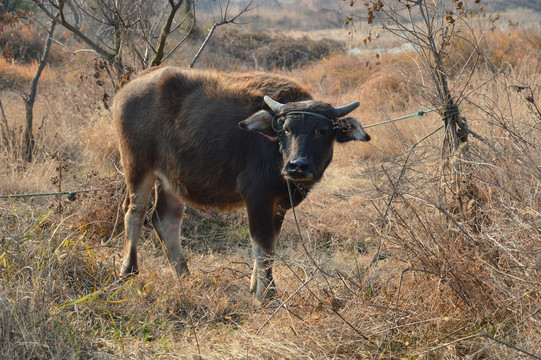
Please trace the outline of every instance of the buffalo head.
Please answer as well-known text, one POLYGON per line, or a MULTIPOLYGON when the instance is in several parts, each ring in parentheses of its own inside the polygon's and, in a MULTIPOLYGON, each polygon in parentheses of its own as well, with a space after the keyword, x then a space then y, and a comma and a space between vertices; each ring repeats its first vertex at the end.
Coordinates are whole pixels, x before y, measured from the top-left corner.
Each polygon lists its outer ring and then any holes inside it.
POLYGON ((282 104, 265 95, 264 100, 270 110, 261 110, 238 124, 243 129, 259 132, 271 140, 280 142, 280 148, 283 158, 282 176, 287 180, 297 183, 313 183, 320 179, 332 158, 334 141, 343 142, 354 140, 369 141, 370 137, 363 129, 359 122, 353 118, 343 118, 359 106, 359 102, 336 108, 327 103, 311 100, 282 104))

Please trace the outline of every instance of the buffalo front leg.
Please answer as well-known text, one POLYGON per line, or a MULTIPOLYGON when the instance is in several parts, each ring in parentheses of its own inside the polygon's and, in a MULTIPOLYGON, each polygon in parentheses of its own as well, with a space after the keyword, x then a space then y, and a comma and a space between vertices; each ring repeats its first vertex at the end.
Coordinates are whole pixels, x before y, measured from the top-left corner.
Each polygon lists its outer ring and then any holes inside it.
POLYGON ((156 205, 152 219, 152 223, 156 233, 165 246, 169 261, 172 267, 178 276, 188 275, 189 271, 182 251, 180 239, 180 233, 183 213, 185 205, 176 195, 159 187, 156 190, 156 205))
POLYGON ((137 255, 137 243, 142 230, 146 208, 153 185, 155 181, 155 177, 148 175, 138 181, 127 179, 128 198, 125 202, 125 206, 127 210, 125 214, 125 248, 120 275, 124 276, 138 272, 137 255))
POLYGON ((248 205, 248 213, 254 260, 254 265, 251 280, 250 290, 255 294, 257 300, 262 301, 273 297, 276 292, 276 288, 272 272, 272 268, 274 260, 276 241, 283 219, 283 213, 278 213, 274 210, 274 206, 252 208, 248 205))
POLYGON ((260 301, 272 298, 276 292, 276 288, 272 274, 272 270, 274 251, 274 247, 266 247, 259 244, 252 238, 253 253, 255 259, 251 280, 250 291, 255 293, 256 299, 260 301))

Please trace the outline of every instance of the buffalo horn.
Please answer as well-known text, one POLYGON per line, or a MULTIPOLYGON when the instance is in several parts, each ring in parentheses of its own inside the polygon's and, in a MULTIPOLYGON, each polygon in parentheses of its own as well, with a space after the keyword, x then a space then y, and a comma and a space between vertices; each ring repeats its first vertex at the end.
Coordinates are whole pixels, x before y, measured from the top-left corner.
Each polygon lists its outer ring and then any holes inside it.
POLYGON ((342 117, 348 114, 357 108, 360 104, 361 103, 357 101, 347 105, 339 107, 334 107, 336 119, 337 118, 342 117))
POLYGON ((264 96, 264 100, 265 102, 275 114, 279 114, 281 111, 284 105, 284 104, 281 103, 274 100, 268 96, 264 96))

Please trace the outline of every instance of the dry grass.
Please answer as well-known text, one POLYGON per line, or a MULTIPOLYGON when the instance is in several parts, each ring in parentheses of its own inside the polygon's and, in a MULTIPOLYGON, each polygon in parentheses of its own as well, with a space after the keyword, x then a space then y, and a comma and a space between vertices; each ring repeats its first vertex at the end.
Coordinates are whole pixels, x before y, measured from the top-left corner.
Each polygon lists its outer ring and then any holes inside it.
MULTIPOLYGON (((0 87, 4 88, 12 86, 12 84, 16 84, 20 86, 30 84, 36 72, 38 65, 36 61, 32 62, 30 65, 26 64, 22 64, 13 62, 0 57, 0 87)), ((45 69, 43 76, 44 82, 47 82, 51 77, 50 71, 45 69)))
MULTIPOLYGON (((471 140, 469 166, 470 187, 461 213, 448 206, 448 190, 441 176, 438 134, 414 149, 400 181, 406 155, 415 142, 440 124, 436 114, 369 130, 374 142, 337 146, 335 157, 323 180, 297 210, 304 241, 320 267, 334 276, 323 276, 302 249, 291 213, 287 217, 279 244, 275 274, 279 290, 278 301, 286 307, 260 307, 248 293, 251 259, 244 211, 225 214, 189 209, 183 226, 184 244, 193 275, 177 281, 168 267, 160 244, 147 226, 140 247, 142 274, 126 281, 119 281, 117 271, 122 242, 121 214, 122 188, 114 130, 102 100, 106 86, 97 86, 91 73, 63 73, 61 69, 52 70, 57 76, 42 84, 35 111, 43 127, 37 130, 37 156, 32 164, 24 164, 3 150, 0 159, 0 194, 111 187, 115 189, 82 195, 73 203, 62 198, 0 199, 0 357, 14 359, 202 358, 207 359, 363 359, 367 358, 488 359, 515 359, 523 354, 486 336, 490 336, 538 356, 541 352, 541 286, 540 117, 524 91, 518 93, 509 86, 532 84, 532 101, 540 102, 538 57, 532 56, 509 68, 472 94, 462 109, 472 128, 486 138, 486 143, 471 140)), ((363 105, 354 113, 364 125, 418 111, 416 90, 393 70, 394 64, 411 67, 402 53, 381 60, 381 65, 341 54, 304 69, 290 72, 320 97, 339 104, 359 99, 363 105)), ((3 92, 2 100, 10 126, 20 137, 24 114, 20 98, 3 92)), ((472 79, 474 88, 496 72, 487 61, 472 79)), ((500 47, 492 44, 502 37, 494 36, 486 50, 487 58, 497 59, 500 47)), ((538 33, 511 34, 533 39, 538 33)), ((514 54, 533 49, 516 46, 514 54)), ((498 67, 515 60, 501 58, 498 67)))

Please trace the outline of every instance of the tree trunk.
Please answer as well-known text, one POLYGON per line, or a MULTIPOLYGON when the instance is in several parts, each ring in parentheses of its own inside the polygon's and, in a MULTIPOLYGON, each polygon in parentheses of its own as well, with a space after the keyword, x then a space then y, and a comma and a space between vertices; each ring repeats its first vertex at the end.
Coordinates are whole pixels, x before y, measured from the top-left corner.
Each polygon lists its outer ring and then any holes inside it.
POLYGON ((165 24, 164 25, 161 32, 159 41, 158 46, 155 52, 155 55, 151 62, 151 67, 160 65, 162 61, 165 54, 164 53, 165 46, 167 42, 167 39, 170 33, 174 18, 176 13, 182 4, 184 0, 180 0, 177 2, 170 0, 171 9, 165 24))
POLYGON ((33 108, 36 96, 39 79, 45 67, 50 50, 53 35, 56 24, 56 21, 52 20, 42 55, 39 61, 38 67, 34 76, 28 96, 24 99, 26 112, 26 124, 22 146, 23 158, 28 162, 32 161, 33 150, 35 142, 33 134, 33 108))
POLYGON ((33 125, 33 102, 25 101, 26 117, 26 125, 24 134, 23 147, 22 151, 24 160, 28 162, 32 162, 32 158, 33 150, 35 142, 32 129, 33 125))

